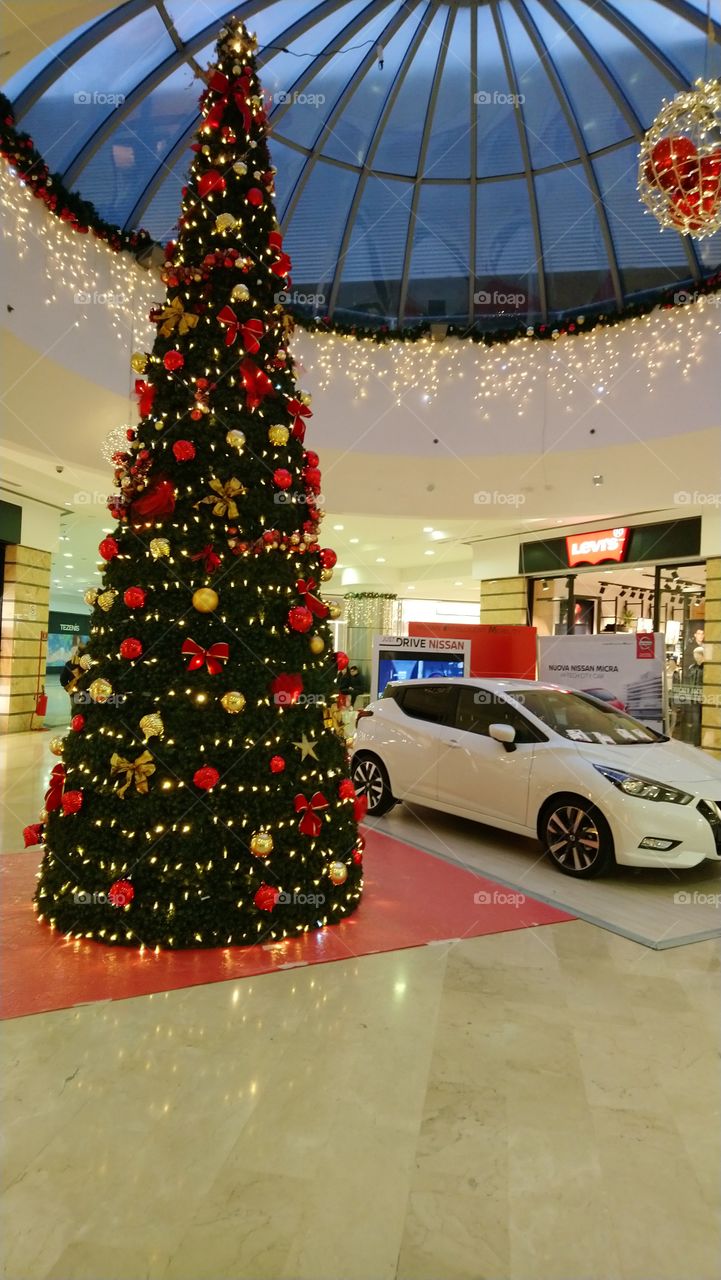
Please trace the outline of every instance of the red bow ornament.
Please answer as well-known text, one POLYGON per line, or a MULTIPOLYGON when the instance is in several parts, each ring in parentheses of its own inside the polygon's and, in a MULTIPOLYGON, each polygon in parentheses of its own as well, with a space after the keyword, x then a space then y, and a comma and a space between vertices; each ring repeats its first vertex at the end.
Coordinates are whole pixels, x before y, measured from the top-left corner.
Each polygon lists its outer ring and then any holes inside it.
POLYGON ((312 416, 312 412, 308 406, 298 399, 294 398, 288 402, 288 411, 293 415, 294 419, 291 431, 294 438, 304 441, 306 426, 303 420, 312 416))
POLYGON ((131 522, 136 523, 147 523, 171 515, 175 510, 176 493, 174 484, 165 476, 158 476, 144 492, 132 502, 130 509, 131 522))
POLYGON ((246 133, 250 132, 251 122, 251 111, 248 97, 250 86, 250 76, 247 70, 231 84, 228 78, 221 72, 216 69, 208 83, 209 89, 222 95, 209 111, 205 119, 205 124, 213 129, 219 127, 232 94, 236 106, 242 117, 246 133))
POLYGON ((276 259, 271 266, 271 271, 281 278, 289 275, 292 265, 290 257, 283 249, 283 243, 282 234, 277 231, 273 231, 269 234, 268 241, 268 248, 276 255, 276 259))
POLYGON ((64 767, 61 763, 53 767, 50 777, 48 790, 45 795, 45 809, 49 813, 60 808, 66 776, 64 767))
POLYGON ((191 671, 201 668, 205 665, 209 674, 214 675, 221 673, 223 663, 229 659, 229 645, 225 642, 217 642, 205 650, 189 637, 184 641, 181 651, 181 655, 191 655, 191 659, 186 670, 191 671))
POLYGON ((240 329, 242 342, 247 352, 253 354, 257 353, 260 347, 260 339, 263 335, 265 331, 263 322, 258 319, 251 319, 246 322, 241 324, 240 329))
POLYGON ((273 392, 273 384, 265 373, 251 360, 247 358, 240 363, 239 369, 246 394, 246 407, 251 410, 262 404, 263 399, 273 392))
POLYGON ((225 337, 225 345, 230 346, 234 344, 237 338, 240 328, 240 323, 233 309, 229 305, 225 305, 218 313, 218 321, 222 324, 227 326, 225 337))
POLYGON ((328 614, 329 610, 327 605, 316 596, 312 594, 318 587, 314 579, 311 578, 307 580, 297 580, 296 587, 299 593, 303 598, 305 606, 318 618, 325 618, 328 614))
POLYGON ((302 814, 298 829, 300 833, 312 837, 317 837, 322 831, 322 819, 320 815, 328 806, 328 801, 321 792, 315 792, 309 801, 303 794, 296 795, 294 802, 295 811, 302 814))
POLYGON ((205 571, 207 575, 211 575, 221 565, 221 558, 214 550, 211 544, 207 544, 201 551, 190 556, 191 561, 203 561, 205 571))

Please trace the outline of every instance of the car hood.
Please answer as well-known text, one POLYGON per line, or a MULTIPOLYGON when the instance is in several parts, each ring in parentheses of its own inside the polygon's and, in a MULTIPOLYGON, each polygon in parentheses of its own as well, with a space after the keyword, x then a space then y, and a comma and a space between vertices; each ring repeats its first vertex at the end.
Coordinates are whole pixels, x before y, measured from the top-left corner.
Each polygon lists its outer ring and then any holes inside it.
POLYGON ((590 762, 626 770, 661 782, 679 785, 695 783, 712 783, 721 797, 721 765, 699 749, 685 744, 672 741, 667 743, 641 744, 637 746, 575 744, 578 753, 590 762))

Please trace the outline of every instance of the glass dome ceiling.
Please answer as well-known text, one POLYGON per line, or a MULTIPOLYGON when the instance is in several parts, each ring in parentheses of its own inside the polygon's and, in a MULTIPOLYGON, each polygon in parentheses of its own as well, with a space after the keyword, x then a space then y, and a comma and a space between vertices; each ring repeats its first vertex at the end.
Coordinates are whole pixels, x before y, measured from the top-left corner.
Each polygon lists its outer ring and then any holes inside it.
POLYGON ((279 212, 292 260, 295 307, 346 322, 415 324, 424 320, 493 326, 504 320, 557 318, 580 309, 609 311, 644 294, 707 275, 721 258, 721 232, 699 243, 659 229, 637 200, 636 181, 638 142, 662 104, 696 79, 721 73, 721 27, 708 42, 706 0, 265 0, 229 5, 222 0, 129 0, 45 50, 4 86, 16 109, 19 127, 30 132, 49 163, 107 219, 129 228, 145 226, 160 242, 172 237, 199 113, 200 69, 208 65, 222 18, 235 11, 258 36, 261 75, 269 102, 279 212))

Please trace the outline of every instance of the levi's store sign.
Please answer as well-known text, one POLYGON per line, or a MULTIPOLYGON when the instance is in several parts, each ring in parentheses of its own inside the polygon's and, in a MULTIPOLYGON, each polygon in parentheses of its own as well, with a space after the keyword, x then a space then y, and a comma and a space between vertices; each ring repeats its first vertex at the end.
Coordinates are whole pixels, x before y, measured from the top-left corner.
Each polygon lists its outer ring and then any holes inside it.
POLYGON ((622 562, 626 556, 630 529, 626 527, 601 530, 596 532, 566 536, 567 557, 569 567, 575 567, 582 564, 596 565, 608 562, 622 562))

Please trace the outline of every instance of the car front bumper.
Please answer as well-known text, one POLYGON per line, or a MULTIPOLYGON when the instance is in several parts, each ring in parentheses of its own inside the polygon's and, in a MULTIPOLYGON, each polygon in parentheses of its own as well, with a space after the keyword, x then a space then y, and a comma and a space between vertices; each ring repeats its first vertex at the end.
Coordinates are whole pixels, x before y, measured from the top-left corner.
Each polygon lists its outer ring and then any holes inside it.
POLYGON ((695 867, 705 860, 721 861, 721 799, 715 800, 702 796, 696 796, 687 806, 639 800, 629 797, 629 803, 617 807, 614 813, 606 813, 612 829, 617 864, 642 867, 672 867, 682 869, 695 867), (645 838, 673 841, 675 847, 665 850, 640 847, 645 838))

